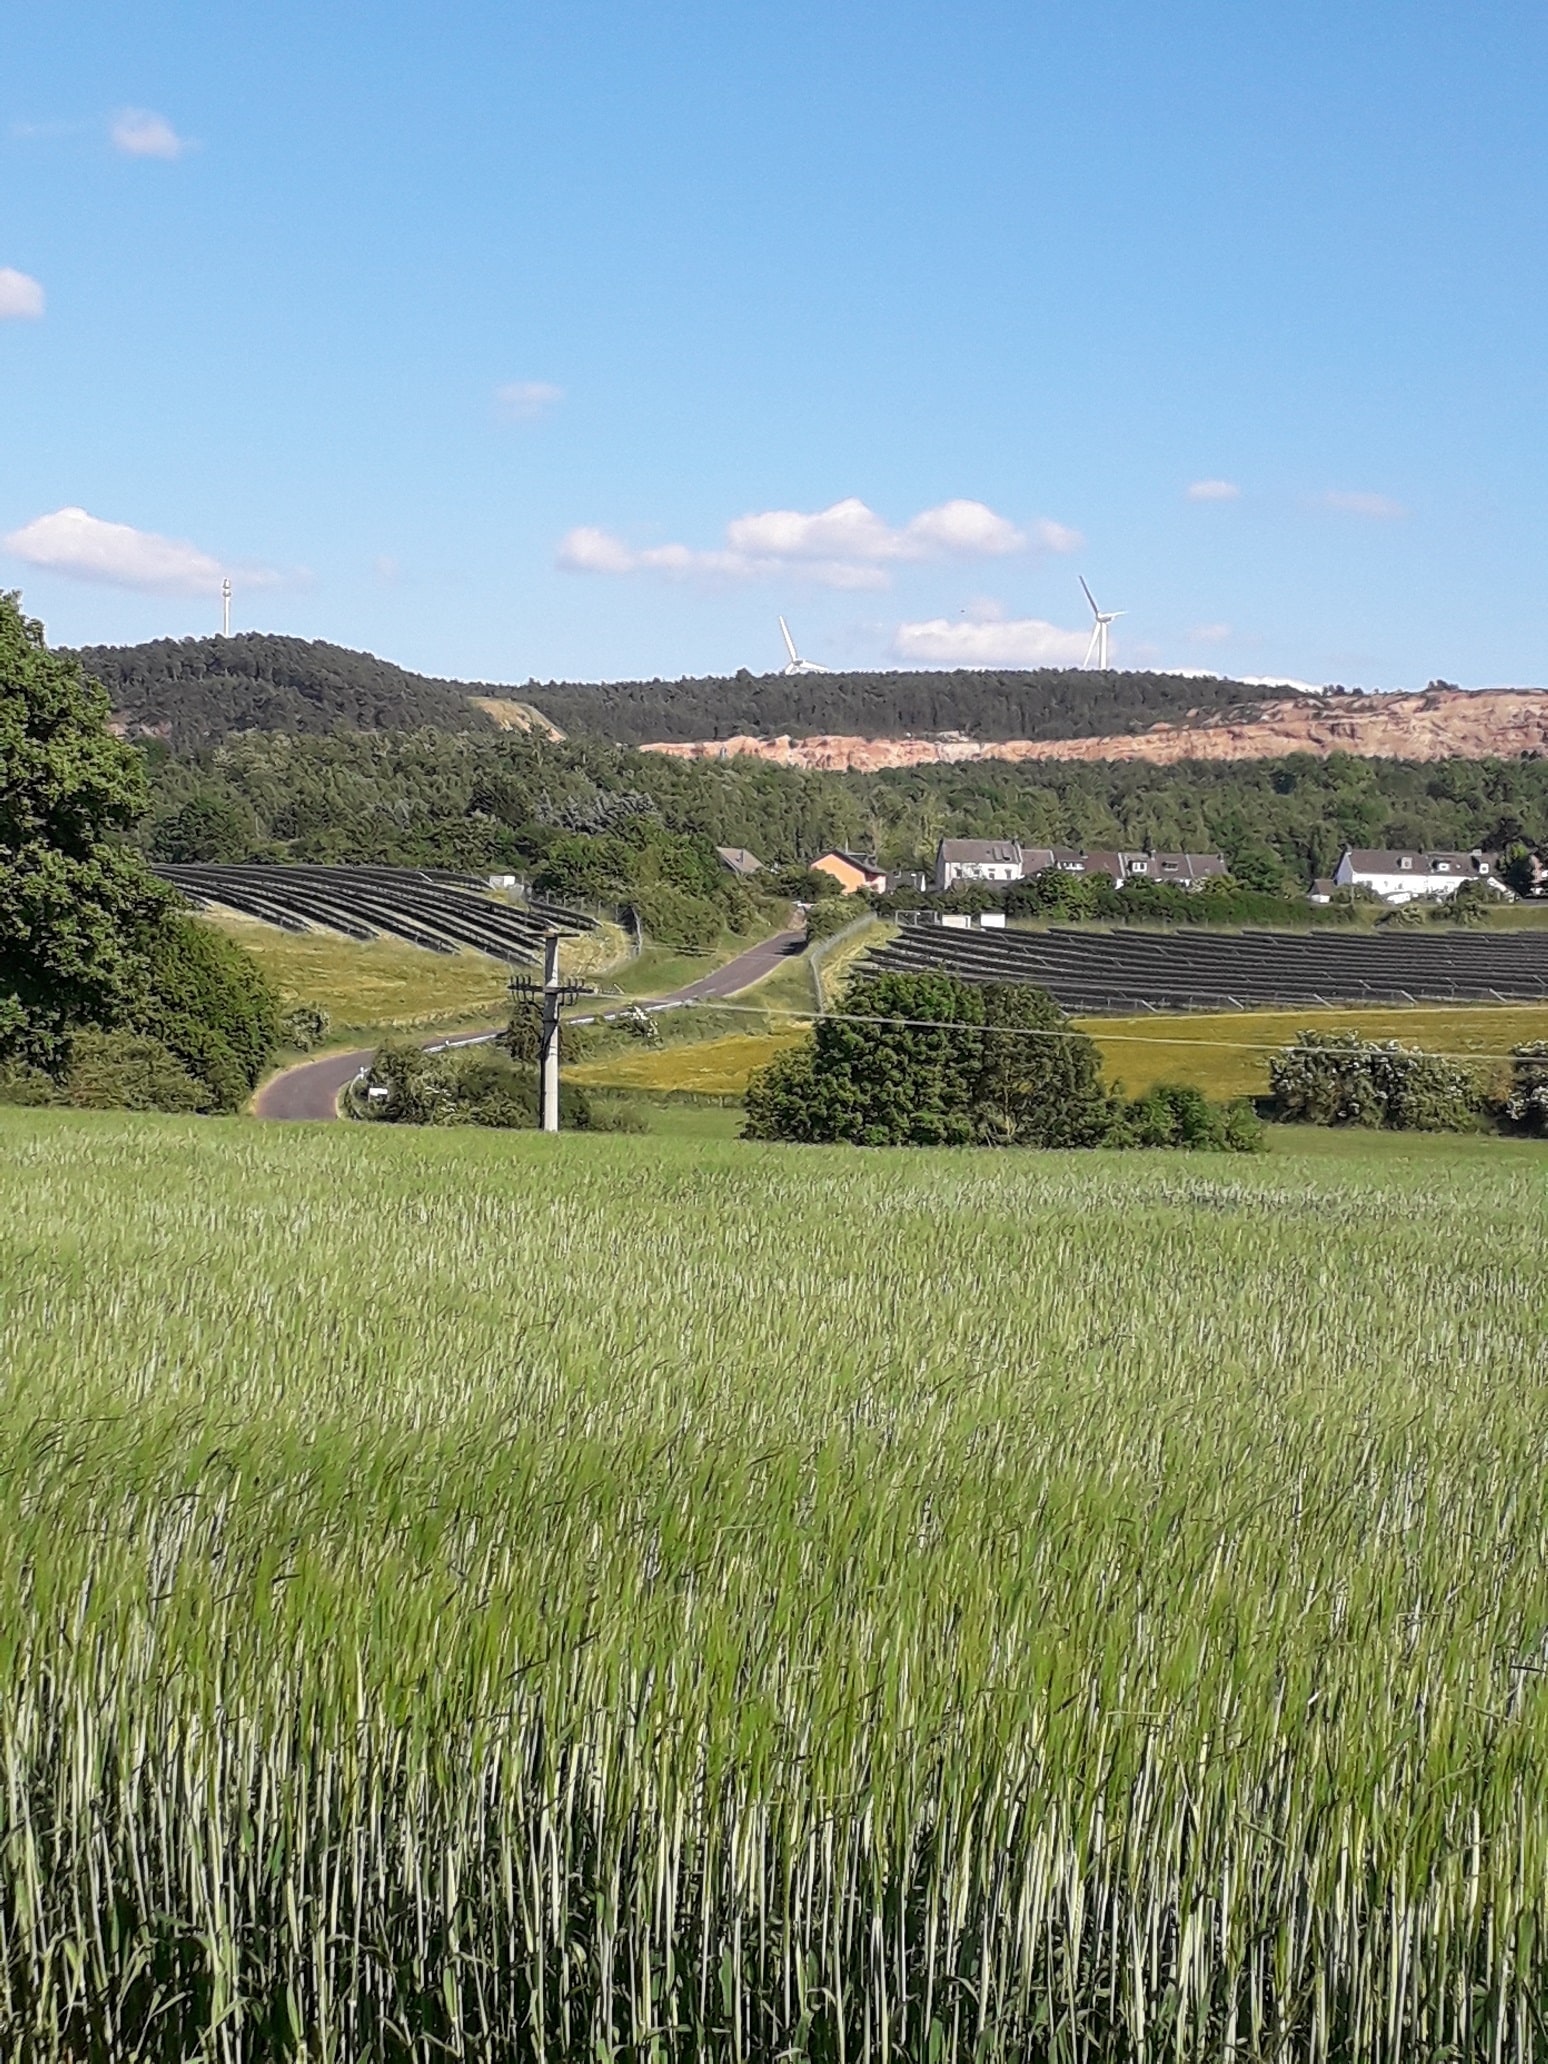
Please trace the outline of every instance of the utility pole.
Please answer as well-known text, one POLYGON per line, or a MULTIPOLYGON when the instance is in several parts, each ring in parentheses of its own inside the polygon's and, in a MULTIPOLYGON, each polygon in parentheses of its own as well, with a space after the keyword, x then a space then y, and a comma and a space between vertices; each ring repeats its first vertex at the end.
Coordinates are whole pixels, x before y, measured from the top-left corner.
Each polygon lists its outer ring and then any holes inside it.
POLYGON ((230 634, 230 611, 232 586, 229 576, 222 579, 222 600, 223 636, 229 638, 230 634))
POLYGON ((544 964, 542 985, 528 980, 514 980, 509 984, 512 997, 541 1001, 542 1017, 539 1050, 539 1094, 540 1130, 556 1134, 560 1131, 559 1101, 560 1079, 560 1014, 562 1006, 594 993, 582 983, 564 981, 560 976, 558 960, 561 932, 549 931, 543 939, 544 964))

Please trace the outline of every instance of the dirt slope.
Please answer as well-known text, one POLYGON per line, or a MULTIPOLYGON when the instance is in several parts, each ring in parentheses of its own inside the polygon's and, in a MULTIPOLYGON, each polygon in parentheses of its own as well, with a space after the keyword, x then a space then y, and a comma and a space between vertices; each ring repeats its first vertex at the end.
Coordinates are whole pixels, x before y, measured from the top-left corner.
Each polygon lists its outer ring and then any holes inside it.
POLYGON ((645 745, 642 749, 683 758, 747 756, 808 770, 856 771, 980 760, 1145 760, 1162 764, 1191 759, 1239 760, 1277 757, 1296 752, 1426 760, 1454 757, 1507 757, 1548 750, 1548 690, 1432 690, 1406 695, 1333 694, 1313 704, 1304 698, 1266 704, 1251 718, 1158 725, 1138 734, 1056 740, 979 741, 956 736, 928 738, 870 738, 842 735, 733 739, 645 745))

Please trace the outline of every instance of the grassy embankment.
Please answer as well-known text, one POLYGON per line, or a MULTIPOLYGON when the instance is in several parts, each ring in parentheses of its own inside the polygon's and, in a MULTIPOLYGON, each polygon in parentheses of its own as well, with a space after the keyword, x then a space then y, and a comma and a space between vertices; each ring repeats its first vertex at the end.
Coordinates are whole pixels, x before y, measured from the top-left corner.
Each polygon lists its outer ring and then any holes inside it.
POLYGON ((0 1111, 0 1256, 8 1384, 0 1398, 0 1757, 7 1779, 0 2015, 32 2057, 639 2058, 1102 2059, 1541 2057, 1548 1758, 1548 1469, 1543 1150, 1488 1142, 1340 1140, 1337 1159, 862 1152, 0 1111))

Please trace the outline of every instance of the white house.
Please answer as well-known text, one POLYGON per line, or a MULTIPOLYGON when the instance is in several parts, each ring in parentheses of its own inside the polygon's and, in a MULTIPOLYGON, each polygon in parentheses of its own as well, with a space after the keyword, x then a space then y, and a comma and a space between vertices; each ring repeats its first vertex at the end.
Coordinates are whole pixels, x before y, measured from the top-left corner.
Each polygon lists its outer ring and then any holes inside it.
POLYGON ((1017 840, 944 839, 939 842, 935 865, 934 886, 937 891, 948 889, 958 882, 983 882, 1003 885, 1021 880, 1024 872, 1022 847, 1017 840))
POLYGON ((1422 898, 1443 899, 1453 895, 1466 882, 1477 882, 1508 896, 1509 892, 1497 877, 1495 856, 1474 852, 1431 852, 1345 848, 1332 877, 1335 887, 1363 887, 1395 905, 1422 898))
POLYGON ((1137 880, 1194 891, 1209 881, 1226 877, 1230 871, 1223 855, 1179 852, 1124 852, 1119 854, 1124 884, 1137 880))

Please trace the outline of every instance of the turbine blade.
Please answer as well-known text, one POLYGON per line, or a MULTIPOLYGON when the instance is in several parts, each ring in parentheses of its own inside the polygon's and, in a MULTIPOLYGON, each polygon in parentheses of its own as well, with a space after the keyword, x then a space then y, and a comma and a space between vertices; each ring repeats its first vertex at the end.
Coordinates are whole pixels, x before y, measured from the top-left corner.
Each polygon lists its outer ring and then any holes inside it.
POLYGON ((1101 616, 1090 589, 1083 576, 1078 576, 1079 581, 1088 602, 1095 616, 1101 616))
POLYGON ((799 664, 799 656, 792 637, 785 620, 782 615, 778 619, 780 629, 791 661, 799 664))

